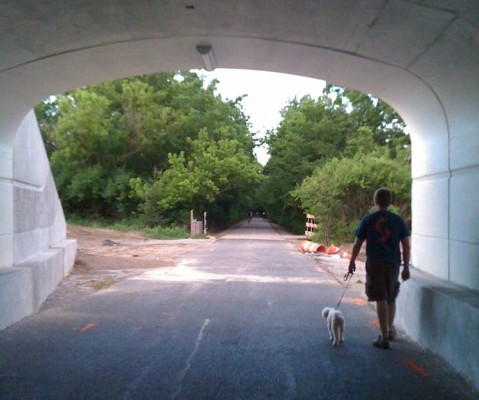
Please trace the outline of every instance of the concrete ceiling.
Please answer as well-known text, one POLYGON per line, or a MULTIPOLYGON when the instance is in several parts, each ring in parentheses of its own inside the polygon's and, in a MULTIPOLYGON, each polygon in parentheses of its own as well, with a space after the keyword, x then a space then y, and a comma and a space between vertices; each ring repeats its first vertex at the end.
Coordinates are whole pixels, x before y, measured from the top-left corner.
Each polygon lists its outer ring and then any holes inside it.
MULTIPOLYGON (((317 1, 267 0, 230 1, 226 0, 118 0, 112 1, 90 0, 74 1, 3 0, 0 5, 0 142, 7 140, 31 107, 49 95, 63 92, 84 85, 127 76, 179 69, 202 68, 196 49, 197 44, 208 44, 213 46, 218 67, 254 69, 288 73, 317 78, 374 94, 391 104, 403 117, 414 132, 420 132, 416 139, 416 150, 428 146, 436 147, 445 157, 429 157, 413 170, 419 175, 449 168, 448 145, 452 131, 466 132, 479 124, 476 110, 479 66, 479 0, 453 0, 321 0, 317 1), (425 108, 428 112, 419 117, 418 110, 425 108), (456 104, 460 96, 461 110, 456 104)), ((464 140, 459 133, 456 140, 459 147, 464 148, 464 140)))
POLYGON ((0 4, 0 72, 46 58, 89 48, 127 42, 184 37, 222 37, 260 39, 275 42, 294 43, 351 54, 403 68, 411 66, 426 52, 430 50, 453 25, 462 24, 477 30, 479 22, 479 2, 451 0, 435 1, 355 1, 270 1, 184 0, 158 1, 146 0, 112 1, 84 0, 79 2, 57 1, 33 1, 3 0, 0 4))

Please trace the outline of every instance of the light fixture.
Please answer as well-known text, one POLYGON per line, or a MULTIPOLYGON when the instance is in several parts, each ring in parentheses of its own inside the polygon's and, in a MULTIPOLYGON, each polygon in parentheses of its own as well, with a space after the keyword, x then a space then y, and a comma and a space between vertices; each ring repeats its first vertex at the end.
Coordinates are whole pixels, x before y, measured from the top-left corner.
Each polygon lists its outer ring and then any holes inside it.
POLYGON ((207 71, 213 71, 216 67, 216 63, 214 55, 212 46, 210 45, 198 45, 196 48, 201 58, 203 65, 204 69, 207 71))

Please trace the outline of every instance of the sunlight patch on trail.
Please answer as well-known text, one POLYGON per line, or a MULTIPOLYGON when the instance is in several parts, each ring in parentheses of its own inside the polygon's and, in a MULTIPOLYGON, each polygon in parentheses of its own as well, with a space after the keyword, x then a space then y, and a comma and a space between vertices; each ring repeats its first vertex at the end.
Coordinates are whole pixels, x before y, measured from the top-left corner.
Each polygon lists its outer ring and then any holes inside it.
POLYGON ((193 264, 193 261, 184 260, 175 267, 152 270, 146 272, 140 276, 133 278, 136 280, 144 280, 170 282, 212 282, 216 281, 231 282, 275 283, 315 284, 328 285, 337 285, 337 281, 331 279, 327 280, 315 277, 280 276, 260 275, 242 273, 244 270, 237 274, 231 273, 209 272, 194 267, 188 264, 193 264))

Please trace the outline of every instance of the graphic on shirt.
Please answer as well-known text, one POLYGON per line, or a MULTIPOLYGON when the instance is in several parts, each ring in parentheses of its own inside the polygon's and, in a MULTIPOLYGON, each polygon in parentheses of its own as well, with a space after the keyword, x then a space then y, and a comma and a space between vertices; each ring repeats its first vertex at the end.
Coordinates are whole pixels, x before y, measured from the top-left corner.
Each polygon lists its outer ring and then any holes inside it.
POLYGON ((391 235, 391 231, 390 230, 386 225, 388 221, 388 219, 384 217, 380 217, 377 221, 374 226, 374 230, 376 231, 377 237, 376 242, 382 244, 387 243, 391 235))

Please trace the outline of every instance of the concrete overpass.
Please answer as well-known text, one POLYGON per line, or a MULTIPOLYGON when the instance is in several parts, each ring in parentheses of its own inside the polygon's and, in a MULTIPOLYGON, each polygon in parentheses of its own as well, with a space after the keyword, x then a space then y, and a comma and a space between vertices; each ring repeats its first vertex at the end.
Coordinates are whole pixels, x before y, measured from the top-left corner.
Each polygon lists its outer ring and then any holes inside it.
POLYGON ((472 0, 400 0, 238 1, 216 0, 163 1, 159 0, 66 2, 58 0, 35 2, 3 0, 0 7, 0 330, 36 311, 47 296, 73 266, 76 244, 66 239, 65 222, 32 109, 34 105, 50 95, 102 81, 148 73, 203 67, 197 51, 198 44, 212 46, 217 67, 265 70, 317 78, 372 94, 386 101, 399 112, 412 132, 413 218, 413 279, 403 286, 399 307, 398 322, 413 339, 439 354, 479 388, 479 350, 475 343, 479 325, 479 19, 479 2, 472 0))

